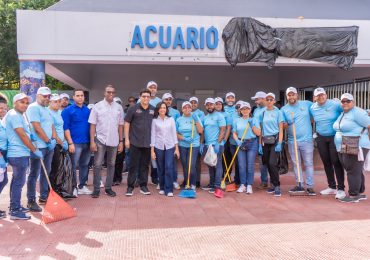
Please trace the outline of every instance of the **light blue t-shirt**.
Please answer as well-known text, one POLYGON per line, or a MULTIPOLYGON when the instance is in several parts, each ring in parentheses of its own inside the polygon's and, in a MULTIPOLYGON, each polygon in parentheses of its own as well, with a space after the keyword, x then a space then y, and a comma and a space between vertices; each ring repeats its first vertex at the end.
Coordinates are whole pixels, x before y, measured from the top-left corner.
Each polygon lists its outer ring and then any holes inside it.
MULTIPOLYGON (((41 106, 36 102, 35 102, 30 105, 29 106, 26 112, 26 114, 30 123, 35 122, 39 122, 41 125, 41 127, 49 139, 52 138, 52 126, 54 123, 54 121, 49 109, 45 107, 41 106)), ((34 137, 35 135, 37 148, 46 148, 47 144, 37 135, 35 131, 32 126, 32 129, 34 137)))
MULTIPOLYGON (((237 118, 238 118, 240 117, 237 111, 234 112, 236 113, 233 113, 231 117, 233 123, 237 118)), ((231 145, 237 145, 232 135, 232 133, 229 138, 229 141, 231 145)))
POLYGON ((23 128, 28 137, 30 137, 30 132, 27 124, 25 119, 22 114, 19 113, 13 109, 9 111, 5 117, 5 122, 6 134, 8 138, 8 148, 7 157, 26 157, 30 156, 30 150, 24 144, 15 131, 15 129, 19 128, 23 128))
POLYGON ((218 143, 218 139, 220 131, 220 127, 226 126, 226 121, 224 117, 221 113, 217 112, 212 112, 214 113, 208 114, 204 117, 203 123, 204 129, 205 144, 208 145, 215 145, 218 143))
POLYGON ((370 143, 367 128, 370 123, 370 118, 365 110, 358 107, 355 107, 346 113, 342 112, 334 124, 333 127, 336 132, 336 134, 334 139, 337 150, 339 152, 342 140, 342 136, 361 136, 359 143, 359 146, 365 148, 370 149, 370 143))
POLYGON ((259 113, 258 121, 259 125, 261 122, 262 126, 262 136, 270 136, 277 135, 279 132, 279 124, 284 121, 283 113, 276 107, 273 107, 273 109, 269 111, 266 107, 261 113, 259 113))
POLYGON ((238 113, 235 107, 235 105, 231 106, 225 105, 224 108, 225 112, 230 115, 233 120, 234 117, 238 117, 238 113))
POLYGON ((191 113, 195 113, 197 115, 201 122, 203 122, 205 115, 205 113, 199 109, 196 110, 191 113))
POLYGON ((317 102, 312 105, 310 109, 311 114, 316 124, 316 131, 319 135, 324 136, 334 136, 336 131, 334 130, 333 125, 343 110, 340 104, 341 103, 336 102, 333 100, 327 100, 324 105, 319 105, 317 102))
MULTIPOLYGON (((186 117, 184 115, 179 117, 176 121, 176 126, 177 132, 185 138, 191 137, 192 129, 192 122, 193 120, 191 116, 186 117)), ((195 123, 194 125, 194 132, 192 146, 195 147, 199 147, 200 145, 200 136, 198 132, 197 131, 195 123)), ((179 141, 179 146, 184 147, 190 147, 190 143, 182 141, 179 141)))
POLYGON ((180 116, 180 112, 178 110, 171 107, 169 107, 169 116, 171 116, 175 121, 176 123, 176 121, 180 116))
POLYGON ((245 119, 241 117, 237 117, 233 122, 232 132, 234 133, 236 132, 238 136, 239 139, 241 139, 245 130, 247 126, 247 123, 249 123, 249 126, 247 131, 244 137, 244 141, 246 139, 256 138, 256 135, 253 133, 252 128, 254 126, 259 127, 255 124, 259 122, 255 118, 251 118, 245 119))
POLYGON ((64 133, 63 124, 64 122, 62 117, 61 114, 62 111, 60 110, 56 111, 50 110, 52 116, 54 121, 54 126, 58 137, 63 141, 64 141, 64 133))
MULTIPOLYGON (((297 142, 308 142, 313 140, 310 109, 313 103, 310 101, 305 100, 303 101, 299 100, 296 104, 293 105, 287 104, 281 108, 284 118, 284 122, 294 121, 295 125, 297 142), (294 118, 292 118, 291 112, 295 113, 294 114, 294 118)), ((288 141, 293 142, 293 138, 292 125, 289 125, 288 132, 288 141)))
POLYGON ((5 121, 0 121, 0 150, 4 150, 3 151, 7 150, 7 138, 5 125, 5 121))

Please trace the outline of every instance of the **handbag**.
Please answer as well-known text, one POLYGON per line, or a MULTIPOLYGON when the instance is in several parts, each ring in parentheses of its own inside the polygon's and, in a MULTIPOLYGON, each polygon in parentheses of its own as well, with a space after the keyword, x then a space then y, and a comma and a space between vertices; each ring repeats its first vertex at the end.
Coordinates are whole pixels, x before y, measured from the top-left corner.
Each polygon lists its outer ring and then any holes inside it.
MULTIPOLYGON (((343 136, 342 134, 342 139, 340 153, 352 155, 358 155, 359 151, 359 144, 360 136, 343 136)), ((339 129, 341 132, 340 124, 344 116, 344 112, 339 122, 339 129)), ((361 134, 364 132, 365 128, 364 128, 361 133, 361 134)))

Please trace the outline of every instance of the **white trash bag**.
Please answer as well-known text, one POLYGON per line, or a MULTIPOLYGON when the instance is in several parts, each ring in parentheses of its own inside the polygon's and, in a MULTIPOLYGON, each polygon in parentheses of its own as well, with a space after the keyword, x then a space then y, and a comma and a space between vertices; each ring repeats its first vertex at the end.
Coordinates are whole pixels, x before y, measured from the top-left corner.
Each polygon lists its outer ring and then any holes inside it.
POLYGON ((210 145, 209 144, 208 149, 204 158, 204 163, 208 165, 209 166, 213 167, 217 165, 217 155, 214 151, 214 149, 212 145, 210 145))
POLYGON ((362 148, 360 147, 359 146, 358 160, 359 161, 364 161, 364 157, 362 148))
POLYGON ((364 162, 364 166, 363 167, 365 171, 370 171, 370 152, 368 152, 366 158, 364 162))

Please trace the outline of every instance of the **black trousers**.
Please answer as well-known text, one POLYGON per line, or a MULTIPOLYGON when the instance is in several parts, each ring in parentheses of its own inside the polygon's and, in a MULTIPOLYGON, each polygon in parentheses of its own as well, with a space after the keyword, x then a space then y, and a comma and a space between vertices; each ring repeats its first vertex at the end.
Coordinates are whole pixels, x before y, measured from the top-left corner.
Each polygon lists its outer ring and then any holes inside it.
POLYGON ((278 158, 278 154, 279 153, 275 152, 275 148, 276 144, 264 144, 263 147, 263 154, 262 158, 263 164, 267 166, 270 177, 270 181, 273 185, 275 187, 280 186, 279 173, 278 158))
POLYGON ((125 157, 125 151, 124 151, 120 153, 117 153, 116 157, 115 166, 115 170, 113 180, 113 182, 122 182, 122 174, 125 157))
MULTIPOLYGON (((365 178, 363 173, 363 169, 364 161, 358 161, 358 156, 356 155, 352 155, 339 153, 339 157, 342 164, 347 173, 347 177, 349 189, 348 193, 352 196, 357 196, 361 193, 364 193, 365 189, 365 178)), ((365 158, 366 160, 366 156, 369 150, 363 148, 364 159, 365 158)))
POLYGON ((342 165, 339 159, 339 156, 335 146, 334 140, 334 136, 322 136, 318 135, 316 139, 317 146, 321 160, 322 160, 327 178, 328 186, 333 189, 343 190, 343 192, 345 188, 344 181, 344 170, 342 165), (335 176, 334 174, 335 171, 335 176), (336 176, 336 181, 335 179, 336 176))
POLYGON ((150 148, 142 147, 137 147, 131 144, 130 147, 130 164, 128 174, 128 187, 133 188, 135 184, 137 171, 139 175, 138 178, 139 183, 140 187, 147 186, 148 180, 149 165, 151 160, 150 159, 150 148))
POLYGON ((201 157, 200 153, 198 153, 196 163, 196 183, 200 183, 201 181, 201 165, 202 155, 201 157))

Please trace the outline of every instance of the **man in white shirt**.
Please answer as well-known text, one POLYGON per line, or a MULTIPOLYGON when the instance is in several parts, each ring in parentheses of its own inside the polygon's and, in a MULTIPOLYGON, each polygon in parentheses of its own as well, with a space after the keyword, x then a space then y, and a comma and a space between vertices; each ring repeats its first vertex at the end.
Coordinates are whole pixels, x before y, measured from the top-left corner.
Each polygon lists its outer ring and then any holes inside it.
POLYGON ((98 198, 100 194, 100 190, 101 170, 104 159, 105 152, 107 152, 107 175, 105 185, 105 193, 109 196, 113 197, 117 194, 111 189, 112 185, 115 167, 115 162, 117 150, 120 154, 123 150, 123 135, 124 115, 122 106, 113 101, 115 94, 115 88, 111 85, 105 86, 104 99, 96 104, 91 111, 89 119, 90 127, 90 148, 93 153, 94 151, 94 190, 92 194, 92 198, 98 198))

